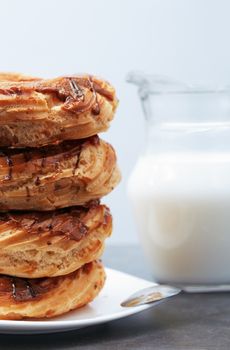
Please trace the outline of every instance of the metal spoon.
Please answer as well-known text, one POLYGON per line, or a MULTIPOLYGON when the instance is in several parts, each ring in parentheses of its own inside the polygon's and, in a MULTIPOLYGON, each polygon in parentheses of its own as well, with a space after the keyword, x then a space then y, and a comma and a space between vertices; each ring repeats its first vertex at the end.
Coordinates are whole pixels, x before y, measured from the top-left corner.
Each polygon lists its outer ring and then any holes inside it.
POLYGON ((180 293, 182 291, 179 288, 167 285, 157 285, 150 287, 140 290, 137 292, 131 295, 128 299, 124 300, 121 304, 122 307, 133 307, 145 304, 153 303, 160 300, 174 296, 180 293))

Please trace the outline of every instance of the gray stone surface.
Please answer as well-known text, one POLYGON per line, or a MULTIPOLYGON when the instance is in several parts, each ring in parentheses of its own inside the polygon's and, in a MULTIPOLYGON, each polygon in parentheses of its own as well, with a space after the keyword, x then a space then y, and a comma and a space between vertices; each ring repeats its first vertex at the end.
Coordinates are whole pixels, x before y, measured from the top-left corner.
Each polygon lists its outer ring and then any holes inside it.
MULTIPOLYGON (((162 303, 153 308, 134 316, 120 320, 101 325, 70 332, 50 335, 37 335, 15 336, 0 335, 0 349, 21 349, 26 350, 47 349, 51 350, 56 349, 94 349, 92 350, 111 349, 146 349, 169 350, 196 349, 200 350, 207 349, 230 349, 230 293, 221 293, 219 294, 183 294, 162 303)), ((140 277, 151 278, 150 274, 139 248, 130 246, 126 247, 108 247, 104 257, 104 260, 108 266, 132 273, 140 277)))

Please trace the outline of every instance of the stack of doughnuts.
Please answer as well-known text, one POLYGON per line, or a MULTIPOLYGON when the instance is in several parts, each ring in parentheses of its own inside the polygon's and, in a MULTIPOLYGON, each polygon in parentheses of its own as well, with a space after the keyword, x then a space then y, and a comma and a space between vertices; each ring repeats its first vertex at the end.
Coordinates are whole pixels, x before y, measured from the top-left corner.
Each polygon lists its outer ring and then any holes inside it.
POLYGON ((107 206, 100 204, 100 199, 114 189, 120 180, 120 173, 117 165, 115 152, 112 146, 98 137, 97 134, 107 130, 113 117, 118 103, 112 86, 107 82, 90 75, 61 77, 49 80, 9 73, 0 73, 0 319, 44 318, 56 316, 85 305, 95 298, 103 286, 105 279, 104 269, 99 259, 103 251, 105 239, 110 236, 112 229, 112 217, 107 206))

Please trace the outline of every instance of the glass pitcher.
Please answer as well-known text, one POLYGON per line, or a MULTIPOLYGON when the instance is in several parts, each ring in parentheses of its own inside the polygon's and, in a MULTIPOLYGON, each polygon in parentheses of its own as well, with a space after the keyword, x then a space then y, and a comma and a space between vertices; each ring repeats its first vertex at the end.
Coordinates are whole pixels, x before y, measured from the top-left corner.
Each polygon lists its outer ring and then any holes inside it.
POLYGON ((230 128, 230 91, 229 87, 216 89, 188 86, 184 84, 164 77, 152 76, 136 73, 129 73, 128 81, 138 86, 138 91, 146 122, 146 149, 139 159, 130 177, 128 185, 128 194, 130 198, 138 228, 140 239, 146 256, 150 265, 154 279, 158 282, 184 286, 204 286, 225 284, 230 286, 230 128))

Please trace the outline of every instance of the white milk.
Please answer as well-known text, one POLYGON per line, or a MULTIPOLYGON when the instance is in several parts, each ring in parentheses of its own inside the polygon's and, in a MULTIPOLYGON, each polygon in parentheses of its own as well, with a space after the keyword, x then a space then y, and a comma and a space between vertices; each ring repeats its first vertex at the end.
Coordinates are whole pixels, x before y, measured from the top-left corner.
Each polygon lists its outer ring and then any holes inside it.
POLYGON ((128 188, 143 245, 150 262, 154 278, 159 281, 164 282, 191 284, 200 283, 230 283, 230 153, 179 153, 175 154, 167 153, 168 154, 150 155, 141 158, 137 164, 131 176, 128 188))

